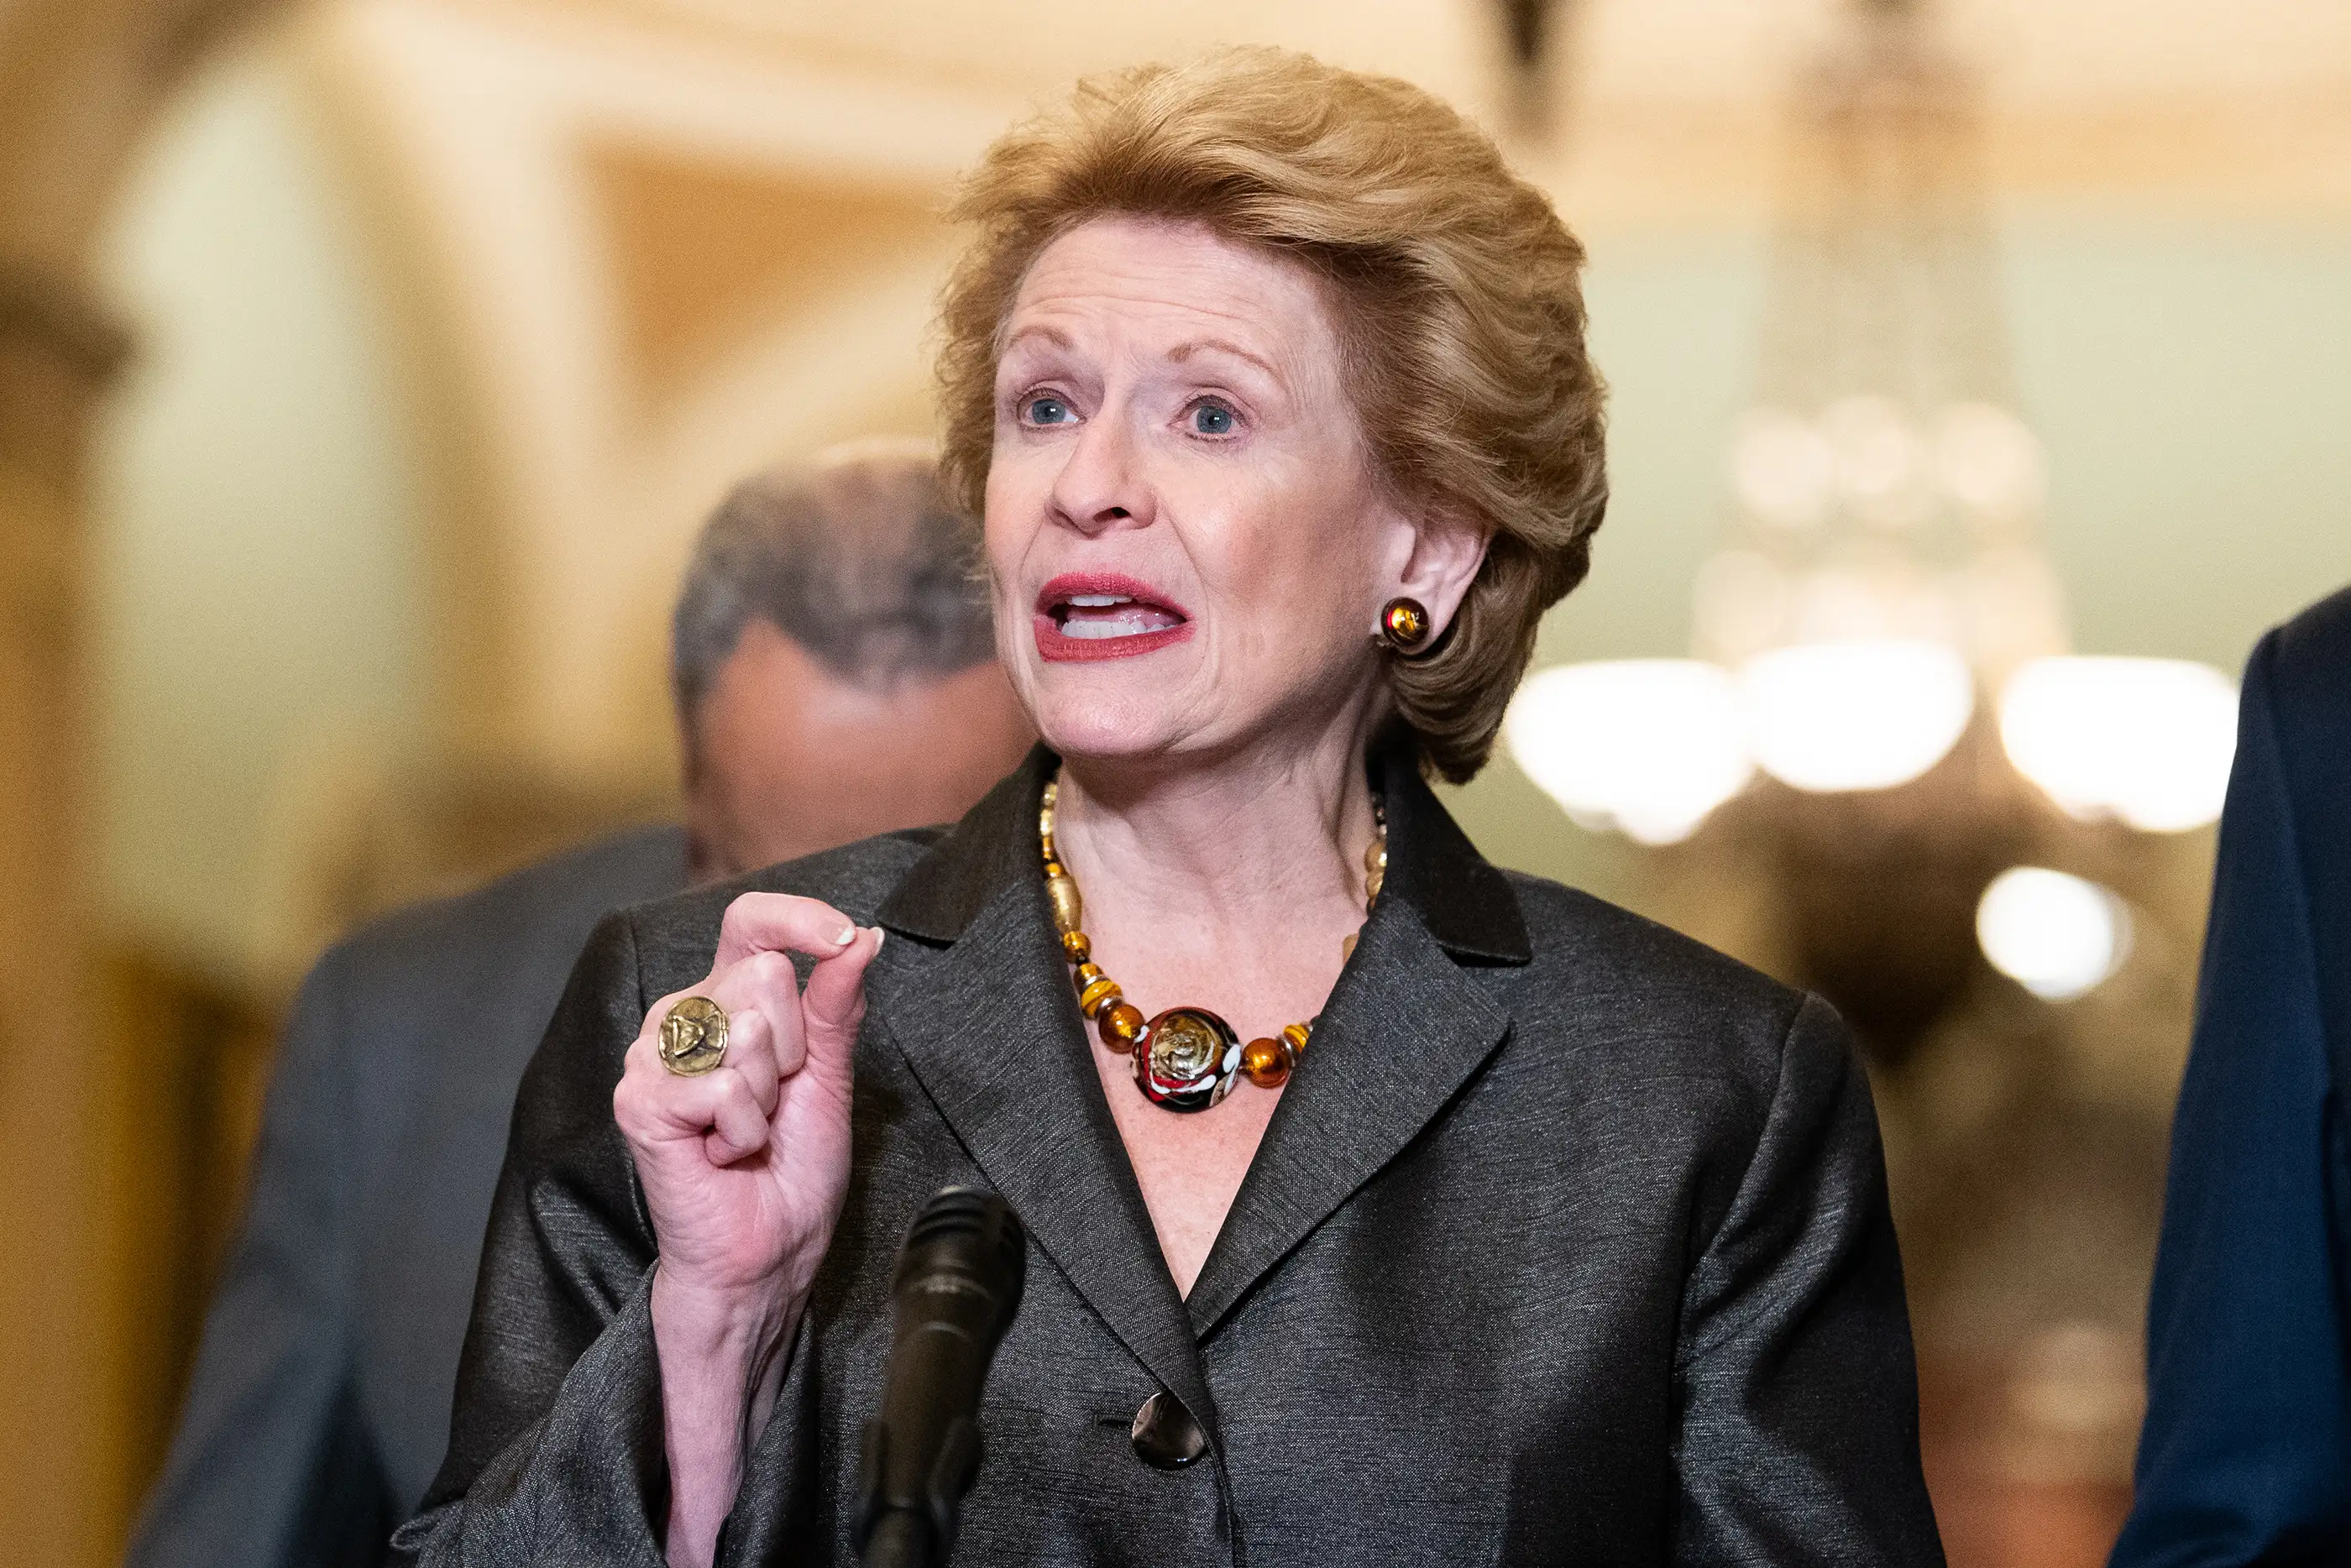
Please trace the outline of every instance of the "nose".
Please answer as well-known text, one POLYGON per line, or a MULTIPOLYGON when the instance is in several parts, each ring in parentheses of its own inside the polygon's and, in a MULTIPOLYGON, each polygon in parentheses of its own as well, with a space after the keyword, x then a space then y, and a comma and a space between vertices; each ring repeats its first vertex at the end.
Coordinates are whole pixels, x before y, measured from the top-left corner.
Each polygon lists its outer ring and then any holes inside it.
POLYGON ((1123 525, 1147 525, 1155 514, 1155 498, 1144 473, 1133 432, 1120 410, 1113 407, 1102 409, 1081 429, 1049 497, 1056 520, 1090 537, 1123 525))

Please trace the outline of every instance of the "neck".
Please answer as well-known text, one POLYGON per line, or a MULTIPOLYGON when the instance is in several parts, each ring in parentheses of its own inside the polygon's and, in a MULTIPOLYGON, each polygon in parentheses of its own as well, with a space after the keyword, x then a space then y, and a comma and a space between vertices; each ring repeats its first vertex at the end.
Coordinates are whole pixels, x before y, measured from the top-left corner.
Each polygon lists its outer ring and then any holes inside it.
POLYGON ((1371 723, 1353 716, 1298 742, 1142 766, 1122 759, 1064 759, 1056 842, 1087 898, 1088 925, 1156 930, 1176 949, 1216 950, 1230 936, 1263 941, 1271 929, 1291 937, 1325 925, 1351 931, 1363 916, 1364 852, 1374 834, 1374 813, 1363 762, 1371 723))

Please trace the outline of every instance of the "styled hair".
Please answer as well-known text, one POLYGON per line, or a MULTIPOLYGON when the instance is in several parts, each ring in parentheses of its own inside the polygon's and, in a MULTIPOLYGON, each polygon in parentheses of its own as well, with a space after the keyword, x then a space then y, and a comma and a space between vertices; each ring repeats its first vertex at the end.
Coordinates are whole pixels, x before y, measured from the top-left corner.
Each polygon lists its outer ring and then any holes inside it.
POLYGON ((934 455, 925 442, 872 441, 832 449, 810 465, 771 469, 743 482, 720 504, 698 538, 673 616, 672 687, 680 719, 690 738, 700 701, 753 618, 766 621, 842 680, 875 690, 953 673, 994 657, 993 633, 987 597, 977 575, 972 529, 948 503, 938 483, 934 455))
POLYGON ((1541 614, 1583 580, 1605 501, 1602 384, 1586 354, 1580 275, 1585 254, 1539 190, 1510 173, 1492 140, 1428 92, 1397 79, 1347 71, 1285 50, 1227 49, 1184 67, 1150 66, 1081 84, 1065 108, 1008 131, 964 182, 950 214, 977 231, 942 296, 938 368, 944 430, 941 479, 966 511, 980 515, 994 437, 996 366, 1004 323, 1029 265, 1058 237, 1091 219, 1117 215, 1189 223, 1305 266, 1326 286, 1350 393, 1379 478, 1395 498, 1485 530, 1490 542, 1481 568, 1440 645, 1422 659, 1390 661, 1394 701, 1430 772, 1458 784, 1480 770, 1531 656, 1541 614))

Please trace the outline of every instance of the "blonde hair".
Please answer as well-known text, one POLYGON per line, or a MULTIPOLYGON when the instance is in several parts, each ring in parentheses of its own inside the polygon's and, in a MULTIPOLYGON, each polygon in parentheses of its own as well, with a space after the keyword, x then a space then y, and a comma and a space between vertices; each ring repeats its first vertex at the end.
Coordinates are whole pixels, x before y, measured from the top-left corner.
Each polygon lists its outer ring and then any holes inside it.
POLYGON ((1080 85, 1068 106, 1001 136, 963 184, 950 215, 977 230, 942 296, 938 370, 945 430, 940 471, 951 495, 980 516, 995 431, 995 370, 1001 328, 1029 266, 1053 240, 1092 217, 1123 215, 1190 222, 1301 264, 1325 282, 1350 388, 1374 462, 1393 494, 1488 532, 1487 557, 1442 642, 1426 658, 1390 663, 1394 701, 1429 771, 1458 784, 1485 763, 1509 700, 1531 657, 1541 614, 1583 580, 1606 499, 1601 384, 1584 349, 1583 252, 1541 192, 1510 173, 1491 140, 1432 95, 1402 80, 1347 71, 1291 52, 1255 48, 1221 51, 1186 67, 1149 66, 1080 85))

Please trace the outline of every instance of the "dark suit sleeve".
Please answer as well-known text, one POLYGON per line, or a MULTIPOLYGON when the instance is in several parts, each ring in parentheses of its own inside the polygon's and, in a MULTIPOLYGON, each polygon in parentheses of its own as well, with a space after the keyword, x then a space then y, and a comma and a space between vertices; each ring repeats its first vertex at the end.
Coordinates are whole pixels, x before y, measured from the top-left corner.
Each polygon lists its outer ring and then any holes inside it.
POLYGON ((353 1114, 348 1096, 350 951, 335 949, 308 976, 281 1045, 256 1158, 245 1224, 209 1314, 179 1428, 127 1562, 131 1568, 234 1565, 306 1567, 372 1560, 392 1523, 393 1504, 353 1402, 351 1181, 342 1156, 353 1114))
POLYGON ((1805 998, 1782 1045, 1779 1078, 1758 1139, 1724 1217, 1706 1242, 1685 1289, 1678 1379, 1681 1413, 1675 1460, 1679 1490, 1673 1560, 1685 1564, 1940 1564, 1943 1555, 1919 1467, 1916 1376, 1902 1281, 1871 1097, 1842 1024, 1822 1002, 1805 998))
POLYGON ((2149 1405, 2137 1461, 2134 1510, 2113 1560, 2117 1568, 2218 1568, 2224 1564, 2344 1562, 2351 1553, 2351 1395, 2339 1299, 2340 1117, 2322 1008, 2319 961, 2271 691, 2278 642, 2273 635, 2258 649, 2246 671, 2237 753, 2223 821, 2194 1038, 2175 1119, 2170 1175, 2149 1315, 2149 1405))
MULTIPOLYGON (((490 1222, 459 1377, 449 1452, 418 1517, 395 1534, 392 1562, 433 1568, 511 1568, 540 1563, 661 1564, 668 1501, 659 1371, 648 1301, 655 1243, 611 1098, 647 1006, 628 917, 613 915, 593 932, 523 1083, 490 1222)), ((721 1562, 765 1560, 791 1497, 786 1479, 801 1474, 799 1435, 812 1419, 810 1355, 796 1348, 774 1417, 747 1459, 740 1506, 722 1539, 721 1562)))

